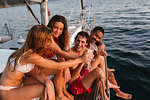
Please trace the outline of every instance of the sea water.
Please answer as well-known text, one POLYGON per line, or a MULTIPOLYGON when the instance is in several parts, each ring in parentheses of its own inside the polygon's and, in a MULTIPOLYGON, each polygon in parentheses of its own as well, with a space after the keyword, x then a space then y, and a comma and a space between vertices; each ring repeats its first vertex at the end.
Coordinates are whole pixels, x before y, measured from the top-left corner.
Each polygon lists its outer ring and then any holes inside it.
MULTIPOLYGON (((131 93, 133 96, 132 100, 150 100, 150 62, 150 0, 93 0, 93 14, 95 17, 95 26, 101 26, 105 29, 105 34, 103 38, 103 42, 104 42, 106 46, 106 50, 108 54, 107 61, 109 68, 115 68, 115 72, 114 73, 117 81, 120 88, 123 92, 131 93)), ((5 35, 6 31, 4 28, 5 23, 7 23, 12 32, 15 38, 21 35, 26 35, 28 31, 32 26, 36 24, 36 22, 32 21, 25 6, 17 6, 19 7, 3 8, 0 9, 0 35, 5 35)), ((51 17, 56 14, 64 15, 68 20, 68 22, 73 21, 80 18, 80 5, 75 3, 79 1, 71 0, 50 0, 48 6, 51 13, 51 17), (71 19, 69 20, 69 15, 72 15, 71 19), (72 14, 69 13, 72 9, 72 14)), ((85 18, 88 19, 89 12, 90 8, 90 0, 84 0, 85 12, 85 18)), ((37 17, 40 21, 40 14, 39 5, 31 5, 31 6, 37 17)), ((124 100, 115 96, 115 92, 111 89, 111 100, 124 100)))

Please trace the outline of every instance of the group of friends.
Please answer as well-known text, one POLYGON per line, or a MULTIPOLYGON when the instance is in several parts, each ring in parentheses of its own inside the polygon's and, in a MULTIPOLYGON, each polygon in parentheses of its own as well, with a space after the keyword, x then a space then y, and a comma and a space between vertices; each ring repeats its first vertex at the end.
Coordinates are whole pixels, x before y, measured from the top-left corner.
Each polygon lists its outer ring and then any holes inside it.
MULTIPOLYGON (((0 81, 0 100, 30 100, 37 97, 41 100, 74 100, 74 95, 78 95, 91 92, 91 87, 93 83, 96 79, 100 79, 104 85, 104 90, 106 87, 111 88, 116 92, 116 96, 120 97, 124 99, 131 99, 133 95, 126 93, 122 92, 116 81, 115 77, 113 73, 114 69, 106 68, 105 59, 107 55, 105 49, 105 45, 102 41, 102 37, 104 36, 104 30, 102 27, 98 26, 91 30, 90 36, 86 31, 81 31, 77 34, 75 38, 73 47, 69 48, 69 35, 67 21, 65 17, 60 15, 54 15, 50 20, 47 26, 41 25, 36 25, 32 27, 29 31, 24 44, 22 47, 14 52, 9 56, 7 64, 1 76, 0 81), (51 76, 49 75, 54 75, 53 80, 51 80, 46 76, 51 76), (66 89, 66 84, 68 84, 69 92, 66 89), (106 72, 108 73, 108 77, 106 77, 106 72), (93 47, 97 49, 92 50, 93 47)), ((110 100, 105 90, 103 92, 103 86, 100 82, 100 93, 105 95, 102 95, 103 100, 110 100)))

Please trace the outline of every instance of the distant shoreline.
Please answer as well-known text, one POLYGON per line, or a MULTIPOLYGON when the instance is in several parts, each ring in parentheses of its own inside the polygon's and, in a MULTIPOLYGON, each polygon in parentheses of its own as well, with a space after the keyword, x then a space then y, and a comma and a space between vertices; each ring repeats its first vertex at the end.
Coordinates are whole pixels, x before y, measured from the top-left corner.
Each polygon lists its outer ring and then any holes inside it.
MULTIPOLYGON (((0 8, 6 8, 19 6, 24 6, 26 4, 17 4, 15 5, 6 5, 4 6, 0 5, 0 8)), ((36 3, 32 3, 34 2, 30 3, 31 5, 34 4, 38 4, 36 3)))
POLYGON ((0 8, 7 8, 11 7, 22 6, 26 4, 15 4, 17 5, 12 5, 0 6, 0 8))

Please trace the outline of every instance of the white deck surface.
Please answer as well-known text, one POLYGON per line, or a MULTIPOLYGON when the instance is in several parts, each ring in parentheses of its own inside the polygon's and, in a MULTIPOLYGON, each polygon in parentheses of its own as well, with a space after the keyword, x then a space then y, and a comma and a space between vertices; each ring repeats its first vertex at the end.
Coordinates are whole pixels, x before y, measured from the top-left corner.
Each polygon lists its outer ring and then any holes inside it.
POLYGON ((6 66, 6 65, 8 58, 12 53, 13 51, 14 53, 14 50, 6 49, 0 49, 0 73, 3 71, 6 66))

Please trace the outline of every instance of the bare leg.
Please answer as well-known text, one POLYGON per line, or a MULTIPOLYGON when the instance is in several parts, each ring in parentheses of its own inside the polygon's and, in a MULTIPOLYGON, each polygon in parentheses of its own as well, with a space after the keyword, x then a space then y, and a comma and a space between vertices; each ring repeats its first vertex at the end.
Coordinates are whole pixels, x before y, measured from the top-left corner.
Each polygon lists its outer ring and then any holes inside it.
POLYGON ((108 81, 108 88, 118 89, 121 88, 117 85, 115 85, 109 82, 109 79, 108 81))
MULTIPOLYGON (((18 88, 12 89, 8 91, 1 91, 1 96, 2 98, 0 99, 5 100, 30 100, 37 97, 41 97, 44 93, 43 94, 44 89, 44 85, 40 84, 34 84, 30 85, 26 85, 18 88)), ((53 97, 49 100, 55 100, 55 95, 54 95, 50 96, 53 97)), ((54 91, 55 90, 51 90, 54 94, 55 94, 54 91)))
MULTIPOLYGON (((40 84, 42 84, 40 82, 35 79, 31 77, 25 77, 23 83, 25 86, 27 85, 40 84)), ((40 95, 40 100, 45 100, 45 98, 43 94, 41 97, 40 95)), ((51 80, 51 83, 50 83, 52 87, 52 90, 54 90, 53 82, 51 80)), ((53 92, 55 97, 55 95, 54 91, 50 91, 52 92, 49 94, 53 94, 53 92)))
POLYGON ((65 88, 65 84, 66 84, 64 79, 63 76, 63 70, 52 70, 54 71, 47 69, 42 69, 41 71, 45 76, 46 74, 46 76, 55 74, 54 81, 56 89, 57 95, 57 99, 60 99, 65 98, 65 100, 69 98, 73 98, 73 96, 67 92, 65 88), (66 98, 67 95, 68 98, 66 98), (61 87, 63 88, 60 88, 61 87))
MULTIPOLYGON (((92 61, 92 66, 99 66, 97 67, 101 68, 102 72, 101 70, 101 79, 104 85, 104 88, 106 88, 106 84, 105 86, 106 82, 106 75, 105 77, 106 70, 105 66, 106 67, 105 65, 104 56, 98 55, 95 57, 95 61, 93 63, 92 61)), ((108 86, 108 88, 119 88, 119 87, 113 84, 112 84, 108 81, 107 80, 108 86)), ((102 86, 100 90, 102 91, 102 86)), ((106 99, 107 97, 106 96, 106 92, 105 95, 106 99)))
POLYGON ((69 100, 69 98, 64 95, 63 92, 64 82, 65 84, 64 80, 65 81, 63 77, 63 70, 64 69, 60 70, 60 73, 59 71, 55 77, 54 76, 54 81, 57 95, 56 93, 57 96, 56 97, 57 100, 69 100))
POLYGON ((105 99, 108 100, 109 100, 108 96, 106 95, 105 88, 105 79, 106 81, 105 75, 103 69, 104 71, 104 67, 102 65, 103 60, 104 62, 104 57, 99 55, 96 56, 94 61, 92 61, 91 66, 92 66, 90 70, 89 69, 90 72, 86 75, 85 76, 81 81, 82 81, 83 85, 87 88, 91 87, 91 85, 92 85, 94 80, 99 78, 100 76, 101 78, 102 83, 101 81, 100 83, 100 89, 99 90, 102 97, 104 99, 104 95, 105 97, 105 99), (103 82, 103 86, 102 84, 103 82))
POLYGON ((68 91, 67 93, 65 86, 66 88, 66 84, 64 79, 63 90, 64 95, 66 95, 69 99, 70 100, 74 100, 73 94, 72 96, 68 91))
MULTIPOLYGON (((105 83, 104 84, 105 80, 105 76, 101 68, 98 67, 96 68, 84 76, 83 80, 82 78, 81 81, 82 83, 87 89, 90 88, 93 83, 95 79, 99 78, 101 75, 101 79, 104 85, 105 83)), ((100 92, 102 96, 103 99, 105 95, 105 100, 109 100, 108 96, 106 94, 105 89, 105 85, 103 88, 103 86, 100 82, 100 92), (103 90, 104 87, 104 92, 103 90)))
POLYGON ((108 96, 106 95, 104 83, 103 85, 102 82, 99 82, 100 86, 100 89, 99 90, 102 97, 102 100, 109 100, 108 96))
MULTIPOLYGON (((122 92, 119 88, 114 88, 112 89, 116 92, 116 96, 120 97, 124 99, 131 99, 132 97, 132 95, 127 93, 122 92)), ((109 81, 115 85, 118 86, 117 82, 113 73, 109 71, 108 70, 109 81)))
MULTIPOLYGON (((30 77, 24 77, 23 82, 24 85, 30 85, 35 84, 39 84, 41 83, 34 78, 30 77)), ((39 97, 41 99, 39 100, 44 100, 44 98, 45 100, 44 95, 43 95, 39 97)))

